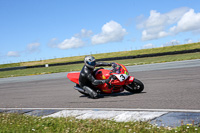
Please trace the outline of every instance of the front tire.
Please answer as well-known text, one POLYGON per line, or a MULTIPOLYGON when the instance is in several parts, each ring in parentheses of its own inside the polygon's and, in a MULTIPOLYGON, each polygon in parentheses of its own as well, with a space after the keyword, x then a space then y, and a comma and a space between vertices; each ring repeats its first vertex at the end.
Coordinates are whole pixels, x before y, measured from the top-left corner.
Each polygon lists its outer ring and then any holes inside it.
POLYGON ((144 84, 139 80, 135 78, 133 82, 125 87, 126 90, 132 93, 139 93, 143 91, 144 89, 144 84))

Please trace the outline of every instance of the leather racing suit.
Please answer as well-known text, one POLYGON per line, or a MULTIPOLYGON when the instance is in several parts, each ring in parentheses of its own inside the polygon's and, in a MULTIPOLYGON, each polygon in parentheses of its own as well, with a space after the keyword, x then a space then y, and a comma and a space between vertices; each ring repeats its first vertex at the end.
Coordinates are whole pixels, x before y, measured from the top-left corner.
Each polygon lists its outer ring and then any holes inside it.
MULTIPOLYGON (((92 87, 100 84, 104 84, 106 80, 99 80, 95 79, 93 75, 94 69, 91 69, 89 68, 85 65, 84 65, 80 73, 79 79, 79 83, 80 87, 84 88, 82 89, 86 88, 84 86, 88 87, 92 89, 92 87)), ((97 61, 95 67, 104 66, 112 66, 112 63, 98 62, 97 61)))

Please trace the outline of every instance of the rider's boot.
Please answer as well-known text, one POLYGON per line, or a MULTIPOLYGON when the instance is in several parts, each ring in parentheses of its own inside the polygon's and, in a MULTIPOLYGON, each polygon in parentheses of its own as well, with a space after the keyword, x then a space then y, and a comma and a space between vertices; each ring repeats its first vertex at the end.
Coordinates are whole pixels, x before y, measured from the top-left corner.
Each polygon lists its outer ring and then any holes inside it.
POLYGON ((98 98, 98 93, 96 92, 92 89, 86 86, 83 87, 83 88, 87 93, 87 95, 88 93, 90 97, 94 99, 98 98))

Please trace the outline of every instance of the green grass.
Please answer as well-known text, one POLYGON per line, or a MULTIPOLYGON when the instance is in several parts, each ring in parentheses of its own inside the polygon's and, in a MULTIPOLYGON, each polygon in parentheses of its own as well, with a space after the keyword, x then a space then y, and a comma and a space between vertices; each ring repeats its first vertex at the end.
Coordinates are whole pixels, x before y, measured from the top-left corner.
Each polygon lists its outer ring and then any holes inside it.
POLYGON ((16 67, 20 66, 20 63, 12 63, 10 64, 4 64, 0 65, 0 68, 5 68, 12 67, 16 67))
MULTIPOLYGON (((0 78, 12 77, 21 76, 34 75, 45 74, 63 72, 78 71, 82 69, 83 64, 72 64, 74 65, 69 65, 57 66, 45 68, 32 68, 19 70, 5 71, 1 71, 0 74, 0 78)), ((155 57, 141 58, 132 59, 122 60, 108 61, 111 62, 115 62, 123 64, 127 66, 130 65, 137 65, 148 64, 157 63, 168 62, 185 60, 198 59, 200 59, 200 52, 196 52, 198 53, 181 54, 177 55, 171 55, 155 57)))
MULTIPOLYGON (((200 48, 200 42, 196 43, 189 44, 179 45, 164 47, 148 49, 136 50, 129 51, 115 52, 110 53, 94 54, 92 55, 97 59, 106 58, 115 57, 130 56, 146 54, 158 53, 169 52, 175 51, 188 50, 200 48)), ((36 61, 24 62, 19 63, 7 64, 0 65, 0 68, 12 67, 21 66, 28 66, 41 65, 48 64, 59 63, 68 62, 79 61, 83 61, 83 60, 85 56, 73 56, 75 57, 70 57, 60 58, 45 60, 36 61)))
POLYGON ((83 65, 84 64, 77 64, 75 65, 70 65, 56 66, 45 68, 33 68, 18 70, 4 71, 0 72, 0 78, 12 77, 23 76, 35 75, 46 74, 54 73, 63 72, 77 71, 80 70, 83 65))
POLYGON ((159 127, 152 125, 147 122, 142 122, 138 121, 134 122, 116 122, 111 120, 95 119, 96 120, 88 119, 84 120, 80 119, 76 119, 71 117, 51 118, 52 117, 47 118, 37 117, 11 113, 11 114, 0 113, 0 133, 31 133, 35 132, 40 133, 130 133, 164 133, 184 133, 182 132, 189 133, 196 133, 200 132, 200 127, 192 125, 186 125, 179 127, 172 128, 166 127, 159 127))
POLYGON ((190 60, 195 59, 200 59, 200 52, 195 53, 181 54, 176 55, 172 55, 162 56, 154 57, 140 58, 132 59, 122 60, 118 60, 114 62, 118 62, 118 63, 126 65, 126 66, 135 65, 152 64, 157 63, 171 62, 176 61, 190 60))

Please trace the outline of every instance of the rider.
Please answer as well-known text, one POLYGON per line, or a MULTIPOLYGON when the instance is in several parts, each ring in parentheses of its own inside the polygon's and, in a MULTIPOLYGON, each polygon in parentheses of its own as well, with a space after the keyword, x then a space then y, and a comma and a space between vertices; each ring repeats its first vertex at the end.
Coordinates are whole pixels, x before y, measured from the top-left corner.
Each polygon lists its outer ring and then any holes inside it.
POLYGON ((96 91, 92 89, 94 85, 95 86, 101 84, 108 83, 111 79, 111 75, 108 79, 104 80, 99 80, 95 79, 93 75, 94 69, 95 67, 102 66, 113 66, 114 68, 115 64, 115 63, 96 62, 94 57, 92 56, 86 56, 84 60, 85 65, 83 67, 80 73, 79 79, 79 83, 80 87, 81 87, 89 94, 91 98, 97 98, 98 95, 96 91))

